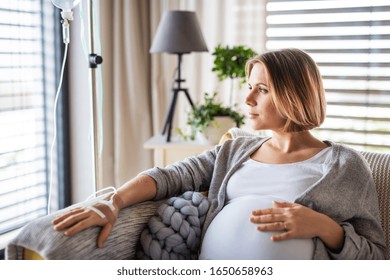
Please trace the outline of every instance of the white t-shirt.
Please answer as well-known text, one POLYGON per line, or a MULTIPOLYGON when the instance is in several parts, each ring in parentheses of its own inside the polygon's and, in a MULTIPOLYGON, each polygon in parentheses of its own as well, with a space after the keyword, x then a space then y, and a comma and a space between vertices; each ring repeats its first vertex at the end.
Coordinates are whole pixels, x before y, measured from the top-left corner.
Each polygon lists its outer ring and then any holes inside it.
POLYGON ((251 159, 243 163, 241 167, 232 175, 227 186, 227 203, 221 211, 214 219, 210 225, 204 237, 201 250, 200 259, 312 259, 314 248, 313 239, 293 239, 275 242, 270 239, 276 232, 261 232, 255 229, 257 225, 249 221, 253 210, 273 207, 271 201, 287 201, 292 202, 305 191, 312 186, 324 175, 323 164, 330 153, 330 148, 325 148, 310 159, 300 162, 285 164, 267 164, 258 162, 251 159))

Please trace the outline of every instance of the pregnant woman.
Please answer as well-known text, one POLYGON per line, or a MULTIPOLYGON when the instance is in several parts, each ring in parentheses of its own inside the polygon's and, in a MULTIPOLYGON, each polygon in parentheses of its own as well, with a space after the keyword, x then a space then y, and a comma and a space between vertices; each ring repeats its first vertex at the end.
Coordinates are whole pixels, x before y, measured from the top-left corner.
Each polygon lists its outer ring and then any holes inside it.
POLYGON ((286 49, 262 54, 248 61, 247 69, 249 91, 246 100, 253 130, 272 130, 272 137, 243 137, 227 141, 213 150, 166 167, 147 170, 123 185, 111 199, 111 205, 99 204, 93 207, 75 209, 53 220, 55 230, 64 230, 64 234, 71 235, 91 226, 102 226, 98 242, 100 248, 109 234, 121 208, 147 200, 165 198, 179 195, 187 191, 208 191, 211 204, 204 225, 200 259, 386 259, 384 236, 381 228, 375 187, 368 164, 356 151, 329 141, 321 141, 313 136, 310 131, 324 122, 326 104, 321 76, 316 64, 308 54, 298 49, 286 49))

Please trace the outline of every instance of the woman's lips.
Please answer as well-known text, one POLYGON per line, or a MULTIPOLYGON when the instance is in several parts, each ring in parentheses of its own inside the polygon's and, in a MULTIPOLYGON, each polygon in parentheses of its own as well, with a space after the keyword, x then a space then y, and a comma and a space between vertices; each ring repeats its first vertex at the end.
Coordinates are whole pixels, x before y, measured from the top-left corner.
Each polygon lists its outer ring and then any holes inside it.
POLYGON ((248 117, 251 119, 255 118, 259 116, 259 114, 252 113, 248 113, 248 117))

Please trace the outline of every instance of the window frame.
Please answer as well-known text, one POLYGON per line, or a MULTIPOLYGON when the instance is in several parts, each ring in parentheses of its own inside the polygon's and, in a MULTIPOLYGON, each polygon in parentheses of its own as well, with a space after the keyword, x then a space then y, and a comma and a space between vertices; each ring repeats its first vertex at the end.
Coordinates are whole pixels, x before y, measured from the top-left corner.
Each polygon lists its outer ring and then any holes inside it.
MULTIPOLYGON (((53 204, 55 204, 54 210, 66 207, 71 204, 71 189, 70 154, 70 138, 69 115, 69 93, 67 65, 64 72, 64 77, 57 110, 57 132, 56 143, 54 153, 57 160, 54 162, 56 171, 54 178, 56 182, 57 187, 55 191, 56 195, 51 197, 56 199, 53 204)), ((52 111, 53 106, 48 106, 47 101, 48 96, 45 79, 45 43, 45 35, 48 31, 48 27, 44 25, 44 20, 47 15, 44 8, 48 6, 46 1, 34 1, 40 5, 41 31, 42 36, 41 40, 42 46, 42 59, 43 63, 41 68, 43 73, 42 82, 43 87, 42 91, 44 106, 44 125, 45 151, 43 156, 45 159, 45 169, 46 201, 48 201, 49 190, 50 164, 50 145, 52 140, 52 136, 49 131, 52 130, 53 124, 48 114, 54 115, 52 111)), ((56 8, 49 12, 53 17, 53 23, 54 23, 51 40, 53 40, 54 48, 55 72, 54 77, 56 88, 60 79, 61 65, 64 53, 64 45, 62 41, 62 31, 60 10, 56 8)), ((0 235, 0 240, 2 237, 2 245, 0 248, 0 259, 4 259, 4 245, 10 237, 12 232, 19 229, 12 228, 0 235)))

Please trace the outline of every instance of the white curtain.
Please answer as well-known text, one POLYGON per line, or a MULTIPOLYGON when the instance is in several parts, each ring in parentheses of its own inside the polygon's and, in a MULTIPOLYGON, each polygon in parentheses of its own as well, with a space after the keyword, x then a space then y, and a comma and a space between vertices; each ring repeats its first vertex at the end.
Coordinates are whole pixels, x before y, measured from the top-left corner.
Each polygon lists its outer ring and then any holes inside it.
MULTIPOLYGON (((222 101, 228 96, 223 94, 228 85, 218 82, 215 73, 211 72, 213 62, 212 51, 219 44, 225 45, 244 44, 258 51, 263 51, 264 26, 258 23, 265 20, 259 10, 264 11, 264 0, 190 0, 186 1, 174 0, 120 0, 110 1, 100 0, 101 18, 102 48, 104 60, 103 75, 104 111, 103 185, 120 185, 144 169, 152 167, 152 153, 143 148, 143 143, 152 136, 160 133, 170 99, 173 76, 177 61, 177 56, 168 54, 150 54, 149 49, 161 17, 165 10, 190 10, 196 12, 207 44, 209 49, 208 53, 193 53, 184 55, 182 64, 183 76, 186 80, 184 87, 188 88, 194 102, 199 102, 205 92, 220 91, 219 97, 222 101)), ((185 97, 180 95, 175 113, 174 127, 185 127, 186 115, 190 107, 185 97)))

